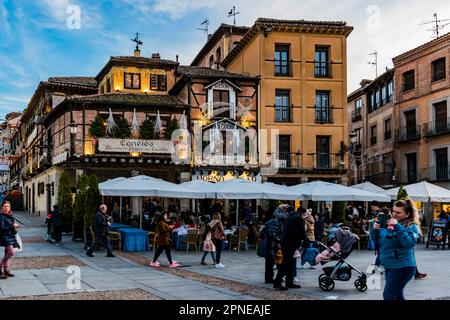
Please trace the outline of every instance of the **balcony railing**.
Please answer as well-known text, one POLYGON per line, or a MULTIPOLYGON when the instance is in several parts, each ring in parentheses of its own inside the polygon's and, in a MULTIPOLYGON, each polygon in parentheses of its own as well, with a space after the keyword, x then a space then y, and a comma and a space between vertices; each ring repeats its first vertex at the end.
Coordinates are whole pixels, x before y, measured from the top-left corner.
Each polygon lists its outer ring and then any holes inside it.
POLYGON ((393 185, 394 182, 393 177, 394 176, 393 172, 380 172, 382 173, 375 174, 368 176, 365 177, 365 181, 368 181, 376 185, 381 186, 388 186, 393 185))
POLYGON ((275 122, 291 122, 291 106, 278 106, 276 105, 274 106, 275 110, 275 122))
POLYGON ((425 180, 433 182, 446 181, 450 181, 450 165, 448 166, 439 166, 420 168, 419 171, 419 179, 421 180, 425 180))
POLYGON ((277 76, 282 76, 291 77, 292 75, 292 61, 290 60, 274 60, 274 75, 277 76))
POLYGON ((438 120, 430 122, 423 124, 423 134, 425 137, 429 137, 443 134, 450 133, 450 118, 439 120, 438 120))
POLYGON ((272 166, 276 168, 285 169, 299 169, 302 167, 301 160, 301 153, 273 153, 272 155, 271 153, 272 159, 272 166))
POLYGON ((361 120, 362 118, 361 110, 351 111, 352 122, 355 122, 361 120))
POLYGON ((214 165, 215 166, 246 166, 247 164, 252 165, 256 165, 258 162, 257 156, 249 155, 245 155, 230 154, 232 155, 214 154, 192 153, 193 160, 195 165, 202 166, 214 165))
POLYGON ((331 123, 333 122, 331 108, 329 107, 321 107, 317 106, 315 107, 316 117, 316 123, 331 123))
POLYGON ((313 159, 313 169, 322 170, 328 170, 345 169, 345 165, 342 161, 342 159, 340 155, 333 154, 327 153, 316 153, 314 154, 309 154, 313 159))
POLYGON ((416 126, 412 126, 400 127, 400 129, 396 131, 396 142, 406 142, 410 141, 419 140, 421 139, 420 125, 416 126))
POLYGON ((316 61, 314 62, 315 70, 315 77, 318 78, 330 78, 331 76, 331 63, 327 61, 316 61))
POLYGON ((396 176, 396 183, 399 184, 408 184, 415 183, 419 181, 419 172, 417 171, 398 170, 396 176))

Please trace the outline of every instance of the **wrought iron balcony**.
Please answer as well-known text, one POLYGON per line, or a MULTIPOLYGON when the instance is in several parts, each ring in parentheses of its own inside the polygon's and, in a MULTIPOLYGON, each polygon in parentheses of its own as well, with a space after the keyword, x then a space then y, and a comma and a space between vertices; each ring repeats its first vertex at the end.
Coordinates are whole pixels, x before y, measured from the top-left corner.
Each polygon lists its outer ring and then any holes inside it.
POLYGON ((445 119, 433 121, 423 124, 423 133, 424 137, 430 137, 448 133, 450 133, 450 118, 446 118, 448 119, 445 119))
POLYGON ((313 169, 322 170, 330 170, 345 169, 345 164, 342 160, 341 156, 339 155, 328 153, 316 153, 312 154, 308 154, 313 157, 313 169))
POLYGON ((351 112, 352 122, 356 122, 362 120, 362 115, 361 110, 356 110, 351 112))
POLYGON ((317 106, 315 107, 316 115, 316 123, 333 123, 332 115, 332 111, 331 107, 321 107, 317 106))
POLYGON ((407 142, 421 139, 420 125, 416 125, 418 126, 412 126, 400 127, 400 129, 396 131, 396 142, 407 142))

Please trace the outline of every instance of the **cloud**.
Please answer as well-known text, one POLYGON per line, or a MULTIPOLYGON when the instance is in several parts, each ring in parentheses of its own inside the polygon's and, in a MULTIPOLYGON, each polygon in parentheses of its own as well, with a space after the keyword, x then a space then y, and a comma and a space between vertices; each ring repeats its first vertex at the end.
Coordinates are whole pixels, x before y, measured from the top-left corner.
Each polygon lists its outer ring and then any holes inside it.
POLYGON ((3 33, 9 35, 11 30, 10 25, 8 21, 8 12, 6 8, 6 4, 4 0, 1 0, 0 3, 0 31, 1 29, 3 33))

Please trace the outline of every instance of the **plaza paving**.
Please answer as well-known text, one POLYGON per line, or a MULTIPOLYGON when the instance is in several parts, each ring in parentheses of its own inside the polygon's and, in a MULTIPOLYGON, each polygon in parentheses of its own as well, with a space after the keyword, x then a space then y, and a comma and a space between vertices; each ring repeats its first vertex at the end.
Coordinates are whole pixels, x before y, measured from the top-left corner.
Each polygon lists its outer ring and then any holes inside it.
MULTIPOLYGON (((118 258, 106 258, 104 251, 97 251, 95 258, 85 257, 82 243, 72 242, 70 237, 63 237, 64 246, 58 246, 40 242, 24 243, 24 250, 17 255, 17 259, 44 257, 50 262, 56 257, 70 257, 78 260, 81 272, 81 287, 77 289, 69 289, 65 283, 71 274, 67 273, 67 266, 49 267, 38 269, 28 269, 14 270, 16 277, 0 281, 0 297, 5 298, 55 294, 107 292, 113 290, 122 290, 139 289, 161 299, 178 300, 207 300, 211 299, 224 300, 260 299, 261 295, 251 293, 260 290, 272 293, 271 286, 264 284, 264 259, 257 257, 254 250, 244 251, 224 251, 222 261, 227 267, 222 269, 200 265, 201 252, 172 251, 174 259, 186 266, 172 273, 166 268, 152 268, 143 265, 128 255, 116 252, 118 258), (218 284, 212 285, 188 276, 189 271, 207 278, 221 279, 248 286, 246 290, 218 284)), ((406 299, 450 299, 449 273, 447 269, 450 262, 450 250, 425 249, 425 245, 419 243, 416 248, 416 256, 420 271, 428 273, 427 279, 410 281, 406 289, 406 299)), ((330 292, 323 292, 318 286, 317 278, 321 273, 321 268, 315 269, 298 269, 298 276, 302 289, 290 289, 282 294, 296 298, 371 300, 382 300, 383 275, 380 276, 380 289, 370 289, 363 293, 358 292, 353 285, 356 273, 349 282, 337 281, 335 289, 330 292)), ((23 238, 45 238, 46 230, 41 220, 23 213, 16 213, 17 218, 23 223, 20 233, 23 238)), ((348 260, 362 271, 367 271, 367 267, 374 261, 373 251, 354 251, 348 260)), ((153 251, 133 254, 143 261, 153 258, 153 251)), ((164 266, 168 262, 163 254, 160 260, 164 266)), ((206 261, 211 261, 209 256, 206 261)))

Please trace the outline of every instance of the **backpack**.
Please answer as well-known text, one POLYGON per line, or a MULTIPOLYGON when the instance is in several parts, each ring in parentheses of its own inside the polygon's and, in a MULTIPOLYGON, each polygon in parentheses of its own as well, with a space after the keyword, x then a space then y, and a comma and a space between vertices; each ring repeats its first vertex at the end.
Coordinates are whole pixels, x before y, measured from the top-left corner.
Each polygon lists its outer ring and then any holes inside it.
POLYGON ((256 252, 257 256, 262 257, 266 257, 267 253, 268 241, 267 227, 265 227, 261 229, 258 235, 259 241, 258 246, 256 252))

